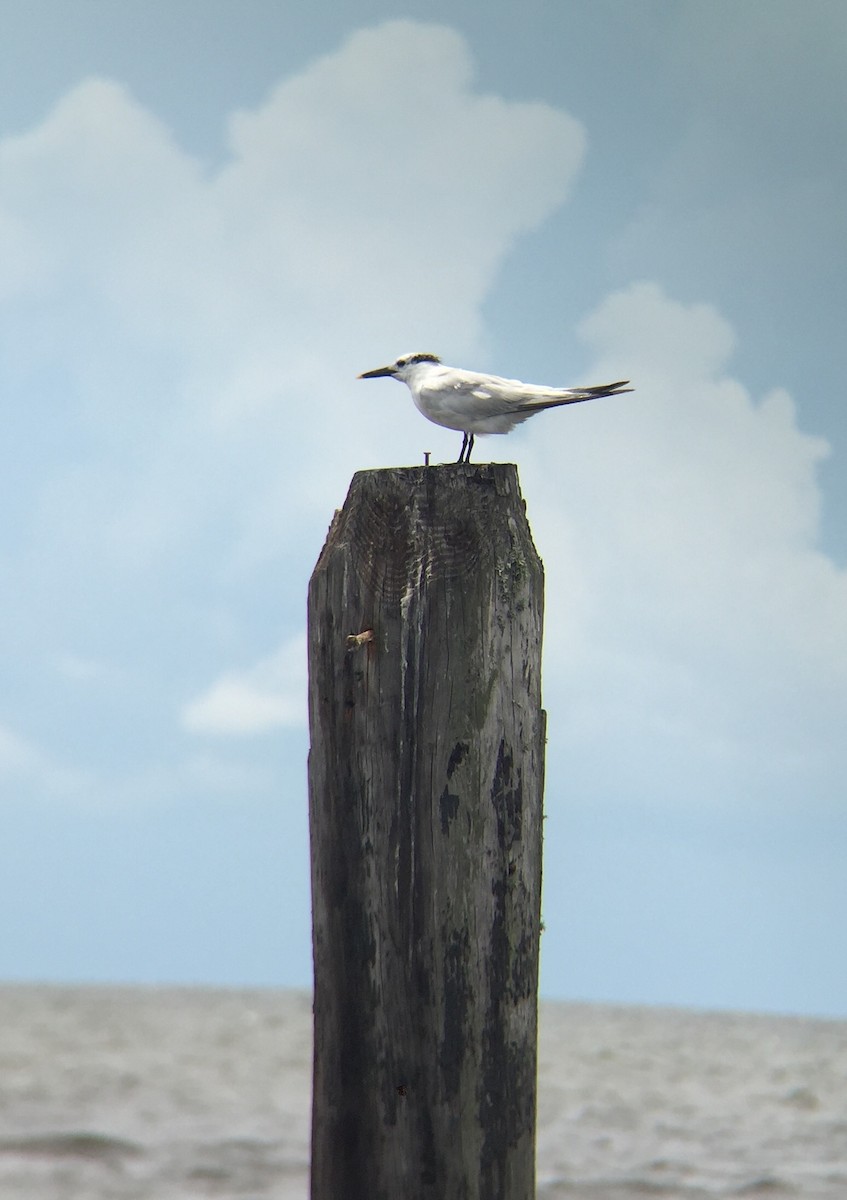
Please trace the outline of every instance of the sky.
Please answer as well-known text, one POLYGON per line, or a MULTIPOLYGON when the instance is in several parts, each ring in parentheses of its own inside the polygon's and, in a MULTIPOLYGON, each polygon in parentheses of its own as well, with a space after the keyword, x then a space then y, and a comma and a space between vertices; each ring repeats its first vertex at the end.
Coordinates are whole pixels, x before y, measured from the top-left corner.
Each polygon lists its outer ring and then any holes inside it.
POLYGON ((106 0, 0 0, 0 457, 0 804, 0 979, 309 986, 311 969, 306 763, 305 592, 330 522, 356 470, 455 459, 459 436, 426 423, 394 380, 362 383, 355 376, 411 350, 431 350, 454 364, 563 387, 631 378, 633 395, 543 414, 506 438, 478 439, 475 459, 516 462, 547 584, 543 680, 548 733, 542 994, 546 997, 847 1016, 847 965, 841 951, 847 898, 847 422, 845 418, 847 10, 841 0, 630 0, 482 2, 106 0))

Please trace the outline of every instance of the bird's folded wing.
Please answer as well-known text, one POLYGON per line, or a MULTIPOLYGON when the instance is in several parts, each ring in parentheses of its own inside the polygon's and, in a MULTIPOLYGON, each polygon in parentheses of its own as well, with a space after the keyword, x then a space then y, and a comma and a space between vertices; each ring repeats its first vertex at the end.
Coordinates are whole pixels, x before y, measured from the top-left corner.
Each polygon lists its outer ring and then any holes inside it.
POLYGON ((555 394, 549 389, 525 384, 517 380, 501 379, 497 377, 479 376, 474 379, 454 382, 451 388, 454 396, 460 396, 467 404, 480 412, 501 413, 517 407, 535 398, 542 399, 555 394))

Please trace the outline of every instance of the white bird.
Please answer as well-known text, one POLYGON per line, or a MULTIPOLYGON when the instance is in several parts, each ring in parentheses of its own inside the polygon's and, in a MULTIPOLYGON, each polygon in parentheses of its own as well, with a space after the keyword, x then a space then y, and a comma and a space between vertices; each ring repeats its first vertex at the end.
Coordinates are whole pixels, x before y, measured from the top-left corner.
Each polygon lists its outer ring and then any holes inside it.
POLYGON ((475 435, 505 434, 534 414, 549 408, 630 392, 627 381, 581 388, 563 389, 527 384, 517 380, 473 372, 444 365, 436 355, 429 353, 415 353, 402 356, 391 365, 364 372, 358 379, 391 377, 407 384, 417 409, 433 423, 463 432, 463 441, 458 463, 469 462, 475 435))

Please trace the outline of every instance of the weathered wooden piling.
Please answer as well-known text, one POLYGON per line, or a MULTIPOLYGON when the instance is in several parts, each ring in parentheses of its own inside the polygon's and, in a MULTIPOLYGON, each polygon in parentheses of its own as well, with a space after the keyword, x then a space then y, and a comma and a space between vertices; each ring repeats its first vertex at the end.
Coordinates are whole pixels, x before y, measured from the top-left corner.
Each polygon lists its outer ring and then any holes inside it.
POLYGON ((540 688, 543 570, 532 542, 514 465, 427 467, 360 472, 354 476, 344 507, 335 516, 309 588, 310 825, 312 861, 315 1029, 311 1197, 320 1200, 534 1200, 537 997, 540 916, 544 726, 540 688))

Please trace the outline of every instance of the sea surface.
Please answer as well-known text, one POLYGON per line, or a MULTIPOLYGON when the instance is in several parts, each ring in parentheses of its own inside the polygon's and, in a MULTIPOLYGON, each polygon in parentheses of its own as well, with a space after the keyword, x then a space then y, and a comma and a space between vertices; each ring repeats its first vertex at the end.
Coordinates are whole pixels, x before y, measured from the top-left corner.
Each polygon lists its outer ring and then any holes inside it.
MULTIPOLYGON (((0 1199, 5 1200, 303 1200, 307 1199, 311 1052, 311 997, 292 991, 33 986, 0 986, 0 1199)), ((538 1199, 546 1200, 710 1200, 721 1196, 765 1200, 847 1200, 847 1022, 645 1008, 542 1003, 539 1056, 538 1199)))

